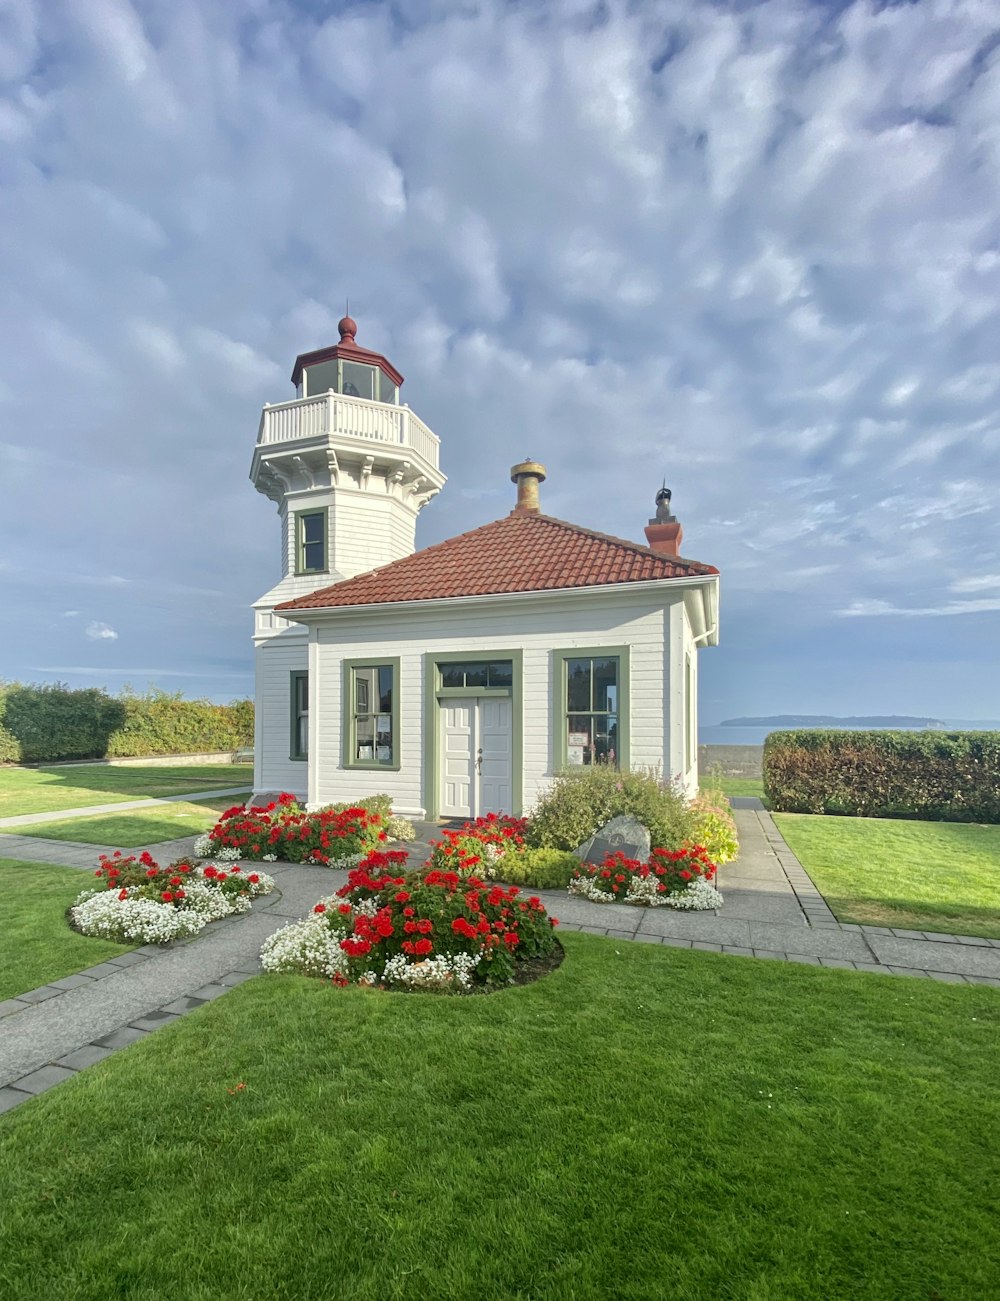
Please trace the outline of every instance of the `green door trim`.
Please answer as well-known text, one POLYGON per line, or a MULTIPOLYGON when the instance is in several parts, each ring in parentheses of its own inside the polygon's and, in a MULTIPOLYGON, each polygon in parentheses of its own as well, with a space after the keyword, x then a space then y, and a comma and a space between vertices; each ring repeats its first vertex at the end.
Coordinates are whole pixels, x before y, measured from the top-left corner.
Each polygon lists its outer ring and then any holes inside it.
POLYGON ((441 702, 450 698, 466 698, 508 696, 512 699, 512 807, 509 812, 520 817, 523 810, 523 649, 488 649, 481 657, 491 659, 511 659, 513 666, 512 688, 442 688, 438 663, 476 660, 477 651, 426 652, 424 656, 424 782, 423 801, 428 820, 436 820, 439 816, 441 797, 440 710, 441 702))

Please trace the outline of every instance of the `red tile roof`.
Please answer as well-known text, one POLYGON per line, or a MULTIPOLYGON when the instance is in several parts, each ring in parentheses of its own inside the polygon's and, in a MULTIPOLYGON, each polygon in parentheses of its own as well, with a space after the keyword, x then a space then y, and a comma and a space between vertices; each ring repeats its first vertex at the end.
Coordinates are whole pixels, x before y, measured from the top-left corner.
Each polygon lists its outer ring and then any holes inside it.
POLYGON ((679 557, 666 557, 642 545, 590 530, 541 514, 515 510, 508 516, 422 550, 384 566, 275 606, 277 610, 304 610, 509 593, 521 593, 719 574, 715 567, 679 557))

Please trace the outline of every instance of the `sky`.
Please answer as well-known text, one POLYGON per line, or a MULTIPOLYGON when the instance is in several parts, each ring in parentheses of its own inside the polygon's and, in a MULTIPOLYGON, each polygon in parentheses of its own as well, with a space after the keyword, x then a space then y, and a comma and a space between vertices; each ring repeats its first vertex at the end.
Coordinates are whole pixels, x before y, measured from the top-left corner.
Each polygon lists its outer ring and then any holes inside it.
POLYGON ((545 512, 639 542, 664 478, 684 529, 683 554, 721 569, 721 645, 701 653, 701 720, 789 712, 1000 718, 1000 0, 922 0, 914 4, 571 0, 326 4, 311 0, 4 0, 0 31, 0 679, 165 689, 224 700, 252 693, 251 605, 279 576, 278 515, 247 479, 262 403, 290 398, 295 355, 333 343, 348 294, 360 344, 383 351, 407 377, 402 396, 439 436, 447 487, 422 513, 416 538, 422 547, 506 514, 514 503, 508 468, 528 455, 546 463, 545 512))

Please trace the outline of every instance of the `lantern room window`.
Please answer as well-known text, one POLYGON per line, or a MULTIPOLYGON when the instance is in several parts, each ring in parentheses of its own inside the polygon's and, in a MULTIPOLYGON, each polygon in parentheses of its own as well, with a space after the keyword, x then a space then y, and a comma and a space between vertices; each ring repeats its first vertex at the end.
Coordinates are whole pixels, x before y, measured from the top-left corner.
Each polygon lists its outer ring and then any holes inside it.
POLYGON ((303 382, 299 396, 312 397, 331 391, 345 395, 394 404, 398 404, 398 387, 379 367, 339 358, 334 358, 307 366, 302 372, 303 382))

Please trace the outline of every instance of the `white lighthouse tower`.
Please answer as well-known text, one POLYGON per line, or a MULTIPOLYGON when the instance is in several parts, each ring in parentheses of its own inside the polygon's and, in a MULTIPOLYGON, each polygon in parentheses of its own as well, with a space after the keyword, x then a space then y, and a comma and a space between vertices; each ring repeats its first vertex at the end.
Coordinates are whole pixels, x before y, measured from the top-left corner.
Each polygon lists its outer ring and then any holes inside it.
POLYGON ((399 398, 403 377, 386 357, 356 344, 357 324, 347 315, 339 323, 339 343, 297 357, 292 375, 296 398, 263 408, 250 473, 255 488, 277 504, 281 525, 281 580, 254 604, 256 726, 255 731, 255 790, 282 789, 305 795, 308 742, 309 683, 306 627, 275 615, 273 607, 413 553, 417 514, 444 484, 437 437, 399 398))

